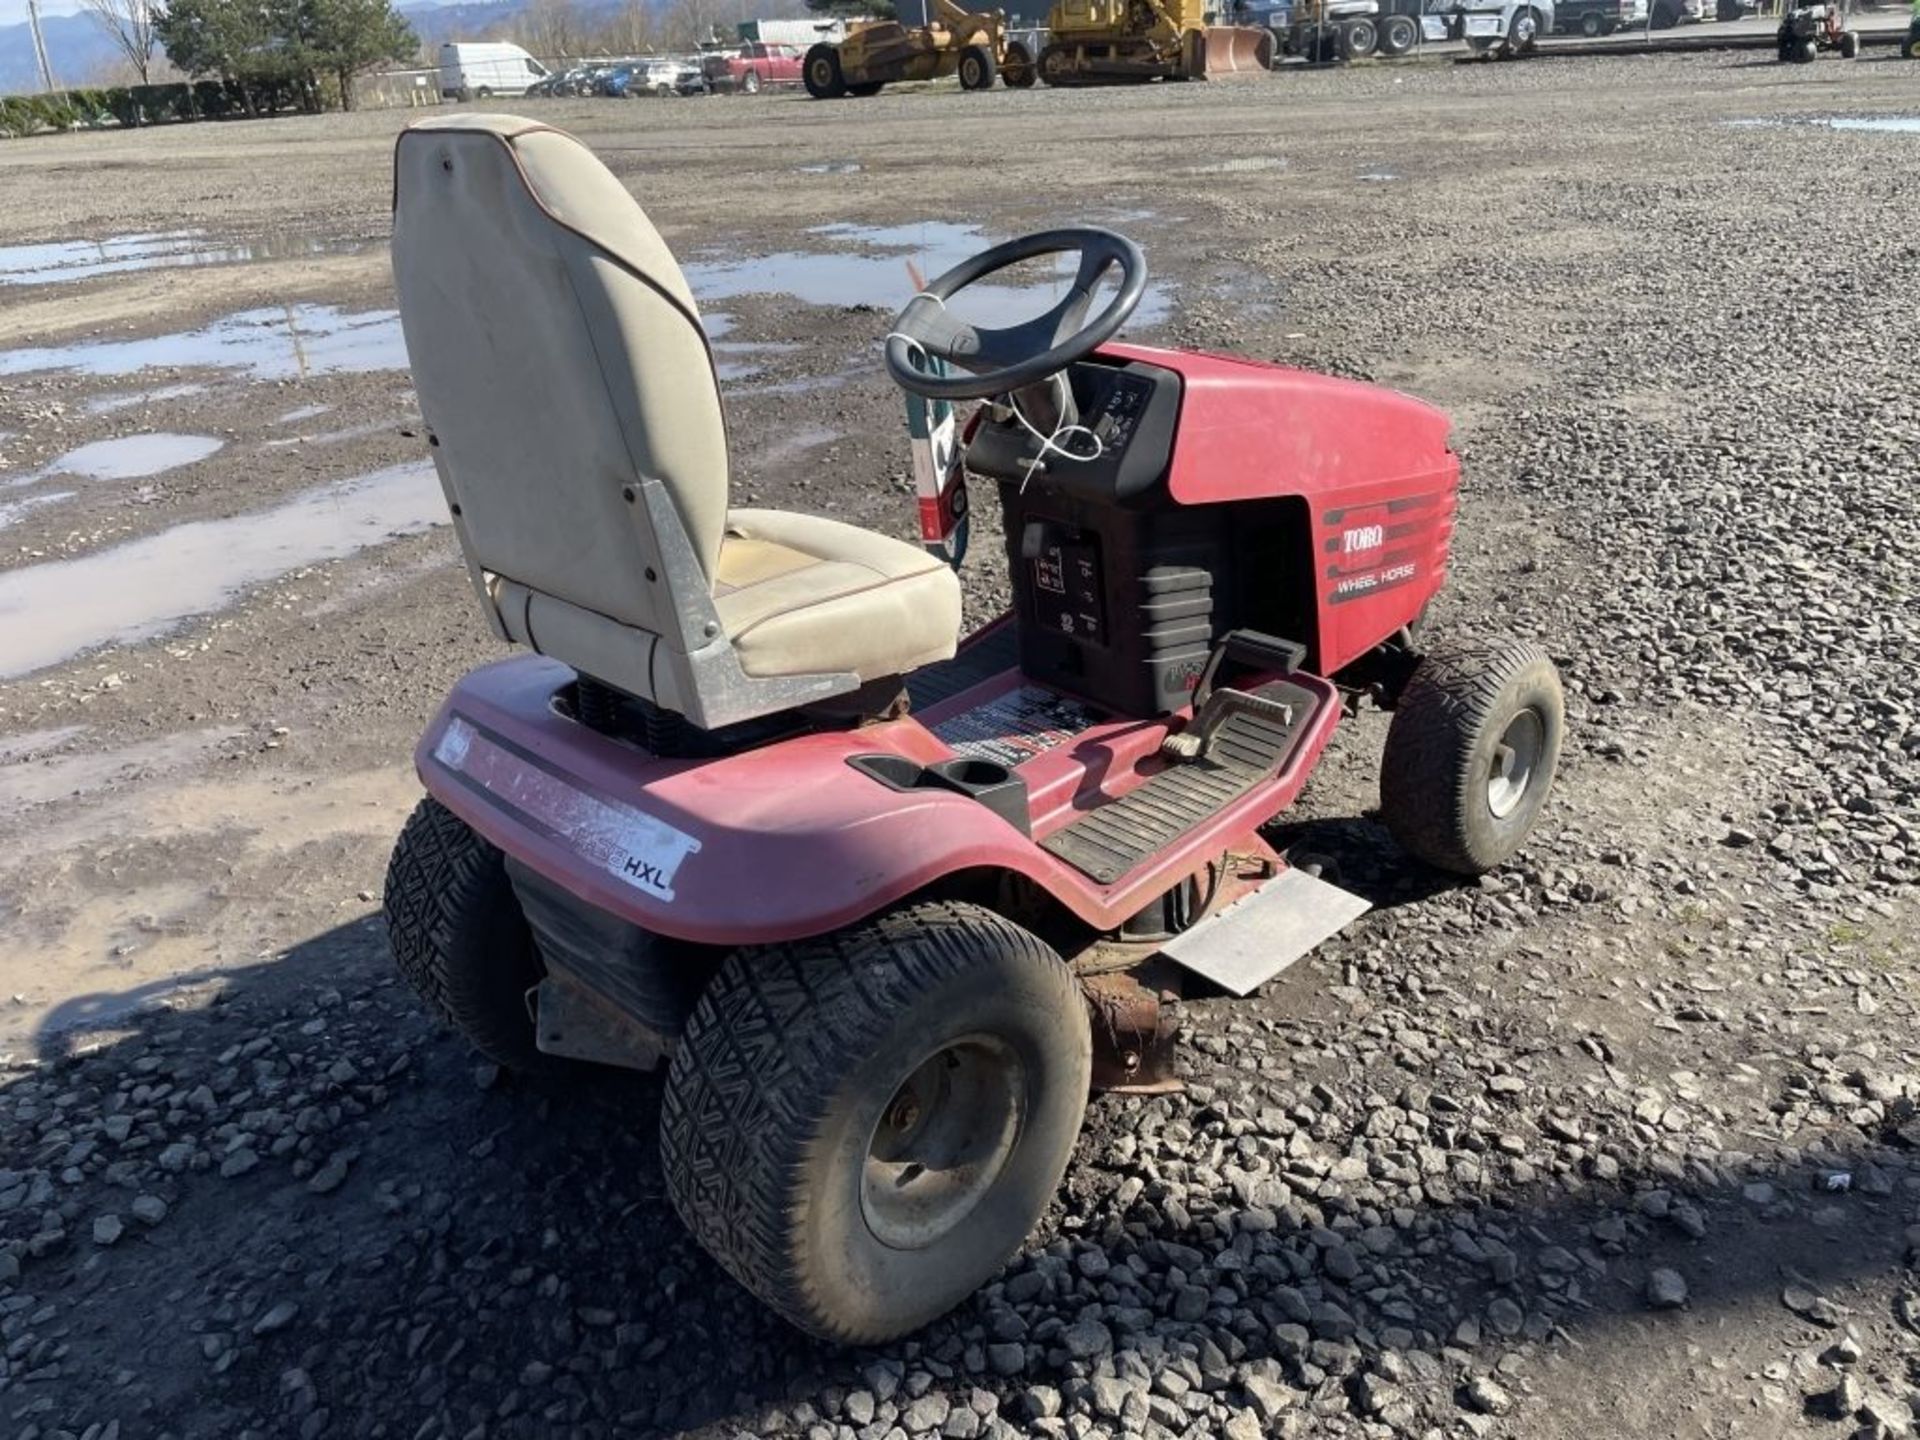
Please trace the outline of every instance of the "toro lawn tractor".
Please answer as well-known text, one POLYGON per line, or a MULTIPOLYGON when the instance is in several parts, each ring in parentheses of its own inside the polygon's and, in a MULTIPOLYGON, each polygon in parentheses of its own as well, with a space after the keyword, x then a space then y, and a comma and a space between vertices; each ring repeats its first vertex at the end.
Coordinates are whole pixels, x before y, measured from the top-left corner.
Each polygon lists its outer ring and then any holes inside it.
POLYGON ((997 74, 1011 88, 1031 88, 1037 77, 1033 56, 1021 42, 1007 40, 1004 11, 969 12, 950 0, 934 0, 933 14, 927 25, 909 28, 892 19, 856 25, 840 43, 816 43, 804 57, 802 77, 807 92, 815 99, 874 96, 887 84, 958 76, 964 90, 991 89, 997 74))
POLYGON ((393 264, 414 380, 469 577, 495 634, 530 650, 461 679, 422 739, 415 760, 427 793, 394 850, 384 904, 398 965, 433 1007, 503 1065, 666 1067, 659 1142, 670 1200, 695 1236, 741 1283, 801 1329, 841 1342, 875 1342, 914 1330, 962 1301, 1022 1245, 1064 1173, 1091 1089, 1174 1089, 1165 998, 1189 978, 1247 994, 1363 910, 1365 902, 1286 862, 1264 828, 1295 800, 1347 706, 1367 696, 1394 708, 1380 782, 1384 817, 1407 850, 1428 863, 1473 876, 1512 857, 1541 814, 1562 744, 1563 696, 1553 665, 1534 645, 1480 642, 1420 656, 1412 634, 1445 575, 1459 473, 1443 414, 1391 391, 1241 359, 1112 342, 1148 282, 1141 250, 1105 229, 1057 229, 993 247, 931 281, 893 322, 884 363, 907 397, 925 541, 919 547, 822 517, 730 506, 727 433, 710 348, 681 270, 629 192, 572 136, 514 117, 465 114, 414 124, 397 141, 393 264), (968 476, 997 487, 1014 599, 1008 614, 959 639, 968 476), (968 291, 1016 263, 1056 254, 1077 259, 1071 286, 1043 315, 1004 329, 966 324, 968 291), (984 401, 963 426, 951 406, 984 401))
POLYGON ((1859 48, 1859 35, 1848 26, 1850 7, 1842 0, 1789 0, 1777 31, 1777 56, 1781 62, 1812 63, 1821 51, 1835 51, 1844 59, 1856 58, 1859 48))

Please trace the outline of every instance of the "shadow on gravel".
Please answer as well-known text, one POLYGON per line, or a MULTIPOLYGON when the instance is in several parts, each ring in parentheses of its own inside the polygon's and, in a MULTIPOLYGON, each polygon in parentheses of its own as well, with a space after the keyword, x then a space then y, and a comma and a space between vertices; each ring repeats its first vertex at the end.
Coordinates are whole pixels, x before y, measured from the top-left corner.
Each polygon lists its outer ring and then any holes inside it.
POLYGON ((1291 821, 1283 819, 1266 827, 1268 841, 1296 864, 1320 863, 1323 877, 1366 899, 1375 910, 1385 910, 1430 899, 1435 895, 1473 883, 1413 861, 1395 843, 1383 824, 1374 818, 1333 817, 1291 821))
POLYGON ((1764 1311, 1817 1347, 1848 1327, 1903 1335, 1892 1297, 1920 1184, 1903 1138, 1833 1140, 1830 1152, 1724 1149, 1713 1162, 1645 1150, 1638 1168, 1595 1181, 1599 1143, 1543 1133, 1527 1110, 1426 1100, 1418 1143, 1373 1142, 1404 1174, 1353 1160, 1365 1110, 1338 1117, 1311 1086, 1229 1101, 1218 1081, 1185 1098, 1096 1098, 1075 1165, 1042 1242, 956 1315, 886 1351, 839 1352, 800 1339, 747 1298, 685 1236, 665 1199, 655 1146, 658 1081, 609 1073, 531 1082, 502 1077, 432 1025, 389 973, 381 927, 372 919, 347 924, 237 975, 202 1011, 136 1010, 117 1039, 0 1081, 0 1428, 23 1438, 120 1421, 122 1434, 430 1437, 775 1432, 973 1435, 1059 1429, 1060 1406, 1114 1430, 1213 1428, 1246 1410, 1272 1435, 1309 1434, 1329 1416, 1364 1413, 1396 1426, 1454 1422, 1473 1383, 1482 1410, 1525 1397, 1530 1366, 1555 1349, 1707 1342, 1743 1312, 1764 1311), (1520 1182, 1502 1149, 1561 1157, 1553 1188, 1520 1182))

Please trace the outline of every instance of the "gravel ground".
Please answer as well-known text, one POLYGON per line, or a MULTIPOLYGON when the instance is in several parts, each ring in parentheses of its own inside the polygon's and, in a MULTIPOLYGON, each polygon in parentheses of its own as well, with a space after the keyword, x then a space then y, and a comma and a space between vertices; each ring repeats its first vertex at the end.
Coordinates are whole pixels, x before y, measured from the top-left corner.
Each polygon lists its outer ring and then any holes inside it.
MULTIPOLYGON (((1141 91, 559 106, 643 199, 677 248, 735 258, 835 248, 812 225, 958 220, 997 235, 1071 216, 1111 218, 1141 238, 1175 305, 1153 334, 1399 384, 1453 411, 1469 481, 1442 630, 1539 636, 1564 668, 1574 724, 1556 803, 1518 864, 1465 888, 1412 868, 1369 818, 1382 721, 1363 714, 1344 730, 1288 827, 1378 908, 1254 999, 1185 1005, 1184 1095, 1096 1099, 1061 1198, 1027 1251, 973 1301, 909 1342, 851 1354, 807 1344, 759 1311, 677 1228, 660 1186, 651 1078, 532 1083, 497 1074, 432 1027, 391 974, 371 898, 412 787, 406 748, 452 677, 490 652, 442 530, 410 535, 243 585, 210 616, 0 680, 0 1052, 0 1432, 14 1436, 604 1436, 691 1432, 860 1440, 929 1436, 1902 1436, 1920 1403, 1920 1031, 1916 1018, 1920 797, 1917 316, 1920 135, 1832 129, 1823 117, 1911 112, 1914 70, 1889 59, 1799 67, 1707 56, 1374 69, 1141 91)), ((0 513, 0 580, 139 540, 174 546, 183 523, 239 518, 420 454, 401 371, 246 376, 172 364, 134 376, 7 372, 21 347, 189 331, 254 306, 380 307, 390 114, 39 140, 0 147, 0 245, 196 227, 279 251, 250 263, 120 273, 0 292, 0 485, 84 444, 160 429, 222 438, 217 454, 134 480, 24 479, 0 513)), ((886 310, 726 300, 748 375, 734 392, 735 493, 906 530, 897 406, 872 362, 886 310)), ((0 660, 94 597, 5 618, 0 660)), ((989 615, 1005 586, 976 562, 968 602, 989 615)))

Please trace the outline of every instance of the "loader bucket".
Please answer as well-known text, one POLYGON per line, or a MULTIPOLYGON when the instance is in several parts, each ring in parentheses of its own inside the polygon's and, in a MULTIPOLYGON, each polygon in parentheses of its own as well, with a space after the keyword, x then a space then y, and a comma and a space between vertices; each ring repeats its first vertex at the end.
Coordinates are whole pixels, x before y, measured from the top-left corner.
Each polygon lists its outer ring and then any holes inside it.
POLYGON ((1244 72, 1265 71, 1271 68, 1274 51, 1274 38, 1271 30, 1261 27, 1210 26, 1203 33, 1201 73, 1208 77, 1244 72))

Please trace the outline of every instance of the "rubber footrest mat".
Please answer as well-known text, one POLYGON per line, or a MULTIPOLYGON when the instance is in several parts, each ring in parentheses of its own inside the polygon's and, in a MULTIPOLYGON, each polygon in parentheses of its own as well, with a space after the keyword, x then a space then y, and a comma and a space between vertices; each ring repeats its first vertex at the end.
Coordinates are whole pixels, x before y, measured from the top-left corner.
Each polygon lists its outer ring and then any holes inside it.
POLYGON ((1015 665, 1018 660, 1018 634, 1016 624, 1006 623, 990 634, 964 647, 951 659, 915 672, 907 678, 907 688, 912 707, 917 710, 927 709, 1015 665))
POLYGON ((1093 810, 1040 842, 1046 850, 1103 884, 1114 882, 1251 790, 1279 768, 1310 721, 1317 703, 1313 693, 1284 681, 1273 681, 1253 693, 1294 707, 1291 726, 1266 716, 1244 711, 1230 716, 1216 731, 1202 759, 1170 765, 1122 797, 1093 810))

